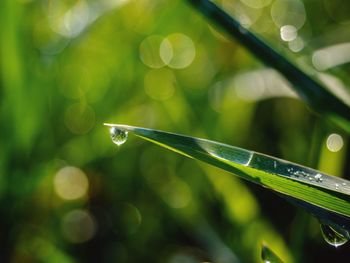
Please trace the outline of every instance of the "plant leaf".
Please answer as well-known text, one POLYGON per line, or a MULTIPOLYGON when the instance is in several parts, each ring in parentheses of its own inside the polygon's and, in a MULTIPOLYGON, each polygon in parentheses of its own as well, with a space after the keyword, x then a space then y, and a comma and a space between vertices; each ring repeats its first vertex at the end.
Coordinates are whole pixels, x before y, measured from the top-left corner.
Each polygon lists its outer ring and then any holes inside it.
POLYGON ((291 199, 296 203, 311 207, 309 210, 322 209, 327 212, 347 219, 350 218, 350 182, 341 178, 330 176, 316 170, 280 159, 269 156, 259 153, 208 140, 172 133, 156 130, 125 125, 111 124, 105 124, 105 125, 130 132, 137 136, 174 151, 191 158, 199 160, 233 173, 245 179, 271 189, 276 192, 291 199))
POLYGON ((315 111, 326 116, 345 130, 350 134, 350 105, 338 97, 323 85, 311 77, 296 66, 283 56, 277 52, 253 33, 244 27, 237 21, 211 1, 205 0, 188 0, 195 8, 208 18, 221 27, 231 36, 237 40, 264 63, 274 68, 278 71, 288 80, 293 84, 292 86, 302 99, 308 103, 315 111))

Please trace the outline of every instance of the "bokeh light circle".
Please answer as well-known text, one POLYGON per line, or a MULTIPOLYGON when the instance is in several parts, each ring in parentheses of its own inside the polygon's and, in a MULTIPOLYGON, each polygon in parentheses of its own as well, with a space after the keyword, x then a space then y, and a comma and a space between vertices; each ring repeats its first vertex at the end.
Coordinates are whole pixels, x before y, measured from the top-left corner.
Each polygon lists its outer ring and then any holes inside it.
POLYGON ((300 51, 304 48, 305 44, 303 39, 301 37, 297 36, 294 40, 288 42, 288 46, 290 50, 296 53, 300 51))
POLYGON ((61 227, 62 233, 66 240, 72 243, 83 243, 91 239, 95 234, 97 229, 96 222, 93 216, 87 211, 81 209, 77 209, 68 213, 64 216, 62 220, 61 227))
POLYGON ((248 1, 250 5, 257 5, 257 2, 254 3, 254 1, 248 0, 243 3, 243 2, 227 0, 223 2, 223 7, 227 12, 238 20, 243 27, 244 30, 244 28, 248 28, 255 24, 262 14, 263 13, 261 8, 252 8, 252 7, 248 5, 248 1))
POLYGON ((72 166, 67 166, 62 168, 55 174, 54 181, 54 189, 57 195, 61 198, 67 200, 72 200, 80 198, 86 195, 89 187, 89 183, 87 177, 84 172, 80 169, 72 166))
POLYGON ((287 25, 291 25, 295 27, 296 29, 300 29, 305 23, 306 19, 306 12, 304 6, 304 4, 299 0, 276 0, 273 4, 271 8, 271 15, 273 22, 277 25, 275 26, 281 27, 287 25))
POLYGON ((297 35, 297 29, 292 25, 285 25, 280 28, 280 35, 282 40, 285 41, 291 41, 296 39, 297 35))
POLYGON ((88 105, 87 105, 80 103, 76 103, 67 107, 65 111, 64 119, 66 127, 73 133, 76 134, 84 134, 91 130, 95 123, 95 113, 93 109, 88 105))
POLYGON ((160 56, 165 64, 172 68, 176 69, 180 69, 188 67, 193 61, 195 57, 196 51, 195 46, 191 38, 181 33, 176 33, 168 36, 163 40, 160 46, 160 56))
POLYGON ((328 150, 332 152, 337 152, 341 150, 344 144, 343 138, 339 134, 333 133, 328 136, 326 143, 328 150))
POLYGON ((186 207, 190 202, 192 198, 192 196, 191 191, 187 183, 177 178, 173 178, 170 182, 164 185, 163 186, 161 190, 161 194, 165 202, 171 207, 176 209, 186 207))
POLYGON ((130 203, 124 203, 121 210, 121 221, 124 227, 126 232, 129 234, 134 234, 139 228, 141 224, 142 220, 142 216, 138 208, 132 204, 130 203))
POLYGON ((143 40, 140 45, 139 50, 139 55, 142 62, 147 66, 151 68, 160 68, 164 66, 165 64, 161 57, 160 56, 160 46, 164 39, 163 37, 156 35, 152 35, 143 40))
POLYGON ((259 9, 269 5, 271 2, 271 0, 241 0, 241 2, 250 7, 253 8, 259 9))

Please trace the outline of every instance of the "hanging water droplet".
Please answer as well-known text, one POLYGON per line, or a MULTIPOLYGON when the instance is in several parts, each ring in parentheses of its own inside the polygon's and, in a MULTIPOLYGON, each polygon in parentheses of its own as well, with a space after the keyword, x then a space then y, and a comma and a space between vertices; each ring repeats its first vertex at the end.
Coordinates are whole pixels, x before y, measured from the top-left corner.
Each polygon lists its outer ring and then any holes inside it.
POLYGON ((263 244, 261 254, 262 259, 264 262, 265 263, 280 263, 284 262, 269 248, 266 244, 263 244))
POLYGON ((128 133, 127 131, 120 129, 116 127, 111 127, 110 130, 110 135, 113 142, 119 146, 126 142, 127 141, 128 133))
POLYGON ((321 222, 320 226, 323 237, 327 243, 335 247, 336 247, 340 246, 344 244, 348 241, 348 238, 338 232, 333 228, 330 226, 326 224, 322 224, 321 222))
POLYGON ((314 176, 314 177, 317 183, 318 182, 322 182, 323 181, 322 174, 319 174, 319 173, 314 176))

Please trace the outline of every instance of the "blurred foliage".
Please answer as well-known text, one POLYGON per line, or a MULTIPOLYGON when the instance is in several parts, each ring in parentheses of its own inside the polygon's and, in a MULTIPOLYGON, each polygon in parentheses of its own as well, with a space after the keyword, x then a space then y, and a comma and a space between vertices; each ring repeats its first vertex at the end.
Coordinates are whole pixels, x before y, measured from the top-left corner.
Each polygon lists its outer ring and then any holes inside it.
MULTIPOLYGON (((1 33, 0 140, 0 262, 260 262, 260 252, 263 239, 286 262, 337 262, 349 258, 348 245, 335 249, 327 245, 322 239, 318 222, 266 190, 245 183, 220 170, 188 160, 175 154, 132 138, 120 148, 114 147, 102 122, 124 123, 173 131, 204 137, 277 156, 342 176, 349 172, 348 136, 331 124, 312 114, 289 89, 287 82, 271 69, 265 67, 243 48, 211 26, 183 0, 2 0, 0 6, 1 33)), ((304 69, 316 69, 321 79, 347 100, 350 68, 350 3, 344 1, 280 0, 225 0, 220 2, 224 8, 304 69)))

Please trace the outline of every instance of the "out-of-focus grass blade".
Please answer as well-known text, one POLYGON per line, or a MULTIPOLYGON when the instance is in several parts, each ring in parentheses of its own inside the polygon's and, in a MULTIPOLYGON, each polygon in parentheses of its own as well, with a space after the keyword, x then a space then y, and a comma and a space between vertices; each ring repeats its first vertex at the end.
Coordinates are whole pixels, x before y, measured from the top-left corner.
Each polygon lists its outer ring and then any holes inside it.
POLYGON ((155 130, 124 125, 110 124, 105 125, 133 133, 137 136, 184 155, 188 157, 202 161, 233 173, 245 179, 271 189, 283 195, 310 205, 314 209, 320 209, 341 215, 346 218, 350 217, 350 182, 340 178, 327 175, 313 169, 289 162, 284 160, 247 150, 208 140, 155 130))
POLYGON ((224 29, 229 34, 237 40, 264 63, 269 65, 276 69, 287 79, 293 84, 293 87, 302 99, 306 101, 315 111, 328 117, 348 132, 350 133, 350 106, 337 97, 324 86, 297 67, 284 57, 260 39, 253 33, 244 27, 232 17, 209 0, 188 0, 194 7, 207 17, 224 29))
POLYGON ((283 263, 283 262, 269 247, 265 244, 262 245, 262 250, 261 255, 262 259, 264 262, 275 263, 283 263))

